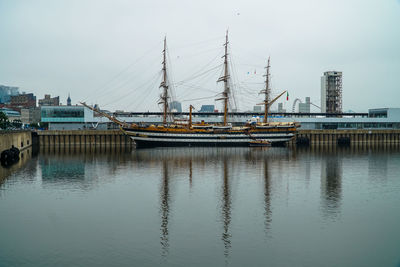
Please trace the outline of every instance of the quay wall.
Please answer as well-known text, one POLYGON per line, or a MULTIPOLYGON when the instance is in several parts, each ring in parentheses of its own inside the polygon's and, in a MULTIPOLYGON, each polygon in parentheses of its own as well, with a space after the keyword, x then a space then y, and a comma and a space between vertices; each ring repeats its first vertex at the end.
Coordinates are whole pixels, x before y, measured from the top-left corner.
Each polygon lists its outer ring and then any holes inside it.
POLYGON ((332 145, 343 144, 348 145, 367 144, 371 145, 378 144, 400 144, 400 130, 363 130, 298 130, 295 138, 290 141, 290 144, 294 144, 313 145, 332 145))
POLYGON ((5 131, 0 131, 0 153, 5 150, 9 149, 13 146, 21 150, 23 150, 27 148, 32 146, 32 136, 31 131, 9 131, 3 130, 5 131))
MULTIPOLYGON (((400 130, 303 130, 299 129, 295 137, 290 141, 289 145, 312 145, 363 144, 400 144, 400 130)), ((63 130, 54 130, 52 131, 38 131, 37 134, 40 146, 83 146, 87 145, 104 146, 133 146, 134 142, 129 137, 125 135, 119 130, 73 130, 69 131, 63 130)))
POLYGON ((107 146, 130 146, 134 145, 133 141, 119 130, 52 130, 48 131, 38 131, 37 133, 39 140, 39 146, 79 146, 94 145, 98 146, 102 145, 107 146))

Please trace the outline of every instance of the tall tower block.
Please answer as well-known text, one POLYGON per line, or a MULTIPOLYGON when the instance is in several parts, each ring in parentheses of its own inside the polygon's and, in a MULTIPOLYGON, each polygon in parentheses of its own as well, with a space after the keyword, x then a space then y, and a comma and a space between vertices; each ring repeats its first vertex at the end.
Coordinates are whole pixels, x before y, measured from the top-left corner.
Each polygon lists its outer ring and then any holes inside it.
POLYGON ((324 72, 324 76, 321 77, 321 113, 342 113, 342 72, 334 71, 327 71, 329 72, 324 72))

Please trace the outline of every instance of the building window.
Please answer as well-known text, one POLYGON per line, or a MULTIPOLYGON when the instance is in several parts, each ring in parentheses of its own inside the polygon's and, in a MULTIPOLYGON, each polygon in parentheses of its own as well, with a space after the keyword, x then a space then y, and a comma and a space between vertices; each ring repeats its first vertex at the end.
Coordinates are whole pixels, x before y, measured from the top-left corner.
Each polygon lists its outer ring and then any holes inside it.
POLYGON ((51 108, 45 108, 47 109, 42 109, 42 118, 83 118, 84 116, 84 112, 83 108, 81 109, 77 109, 55 108, 49 109, 51 108))

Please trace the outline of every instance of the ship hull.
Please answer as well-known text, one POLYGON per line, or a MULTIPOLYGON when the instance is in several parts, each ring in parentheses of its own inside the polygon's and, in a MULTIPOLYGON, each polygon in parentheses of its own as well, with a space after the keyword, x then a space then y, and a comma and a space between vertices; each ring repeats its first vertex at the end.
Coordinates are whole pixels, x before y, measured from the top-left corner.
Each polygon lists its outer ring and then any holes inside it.
POLYGON ((135 142, 137 148, 143 148, 164 147, 244 147, 249 146, 248 143, 238 142, 221 143, 217 142, 184 142, 166 141, 162 141, 154 140, 150 141, 146 140, 140 140, 132 138, 135 142))
POLYGON ((193 132, 189 133, 152 131, 124 128, 123 132, 132 138, 138 148, 147 147, 225 147, 241 147, 250 146, 250 143, 256 139, 269 142, 274 146, 281 146, 286 144, 294 135, 294 131, 287 130, 277 131, 259 131, 255 133, 251 133, 251 138, 248 133, 242 132, 237 132, 223 131, 215 133, 216 132, 193 132))

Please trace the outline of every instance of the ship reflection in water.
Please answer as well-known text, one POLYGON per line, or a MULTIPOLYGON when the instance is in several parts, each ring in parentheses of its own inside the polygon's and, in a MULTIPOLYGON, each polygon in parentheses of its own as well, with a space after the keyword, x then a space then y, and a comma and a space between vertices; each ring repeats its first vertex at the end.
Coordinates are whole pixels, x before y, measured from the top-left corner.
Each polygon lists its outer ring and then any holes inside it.
POLYGON ((42 266, 63 265, 73 262, 86 266, 128 265, 149 266, 161 264, 169 266, 274 265, 394 266, 400 259, 396 252, 400 247, 400 235, 397 229, 400 219, 395 203, 400 203, 400 152, 398 148, 349 148, 327 147, 298 149, 292 148, 175 148, 132 150, 125 148, 87 147, 55 148, 41 149, 39 154, 7 176, 0 185, 0 213, 8 216, 0 221, 0 261, 10 265, 38 265, 42 266), (368 253, 373 248, 375 253, 368 253))

